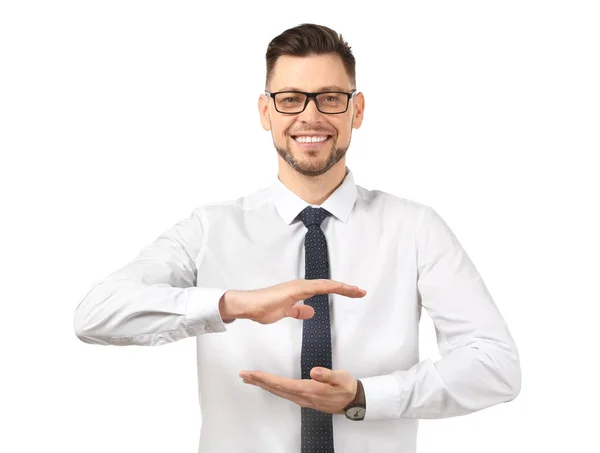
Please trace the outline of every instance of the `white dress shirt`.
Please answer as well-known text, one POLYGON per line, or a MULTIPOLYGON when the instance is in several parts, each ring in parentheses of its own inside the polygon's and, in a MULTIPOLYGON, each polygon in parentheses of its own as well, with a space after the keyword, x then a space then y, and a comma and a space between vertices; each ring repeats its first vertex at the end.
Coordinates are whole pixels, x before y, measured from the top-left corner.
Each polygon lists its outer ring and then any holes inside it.
MULTIPOLYGON (((366 189, 354 183, 353 174, 347 166, 344 182, 320 205, 331 213, 321 225, 327 240, 331 279, 355 285, 368 291, 362 299, 329 294, 330 305, 333 369, 344 369, 363 382, 366 400, 366 415, 363 421, 350 421, 342 414, 333 414, 334 447, 337 453, 415 453, 419 418, 441 418, 462 415, 514 399, 520 391, 521 375, 518 352, 506 324, 476 268, 444 220, 432 207, 381 191, 366 189), (423 306, 435 325, 441 360, 419 360, 418 327, 423 306)), ((74 330, 82 342, 106 345, 160 345, 190 337, 196 338, 201 417, 199 453, 300 453, 301 406, 253 385, 245 384, 239 376, 240 370, 257 370, 299 380, 303 321, 288 317, 267 326, 244 318, 224 324, 219 311, 219 300, 226 290, 253 290, 304 277, 304 240, 307 229, 297 215, 308 205, 275 176, 272 185, 236 199, 197 206, 189 216, 164 232, 132 261, 93 285, 75 310, 74 330)))

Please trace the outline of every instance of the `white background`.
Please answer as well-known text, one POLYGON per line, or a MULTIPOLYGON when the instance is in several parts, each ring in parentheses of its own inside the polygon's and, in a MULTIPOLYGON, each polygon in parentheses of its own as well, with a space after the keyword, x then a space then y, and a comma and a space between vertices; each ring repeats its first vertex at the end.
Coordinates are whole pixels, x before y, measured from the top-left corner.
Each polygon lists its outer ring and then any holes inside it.
MULTIPOLYGON (((358 184, 431 205, 446 220, 479 270, 514 336, 522 359, 523 385, 518 399, 464 417, 420 421, 419 452, 598 451, 598 361, 599 203, 600 37, 597 1, 280 2, 235 3, 174 1, 19 1, 3 1, 0 7, 0 151, 2 318, 0 452, 46 451, 98 453, 196 452, 201 421, 196 384, 195 342, 189 339, 158 347, 104 347, 80 343, 73 331, 73 311, 92 283, 132 260, 143 247, 202 203, 236 198, 269 184, 278 168, 270 133, 260 127, 256 101, 264 86, 267 42, 286 29, 307 21, 326 25, 343 34, 357 58, 357 83, 366 100, 364 124, 354 132, 346 160, 358 184)), ((423 311, 420 358, 438 357, 433 324, 423 311)))

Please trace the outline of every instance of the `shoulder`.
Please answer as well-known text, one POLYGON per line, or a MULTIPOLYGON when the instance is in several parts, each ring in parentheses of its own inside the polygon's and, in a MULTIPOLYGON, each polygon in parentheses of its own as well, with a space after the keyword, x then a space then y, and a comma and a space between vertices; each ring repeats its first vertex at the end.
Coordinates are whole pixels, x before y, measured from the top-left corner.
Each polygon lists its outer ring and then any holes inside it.
POLYGON ((258 209, 266 203, 271 202, 270 187, 257 189, 247 194, 242 195, 235 198, 225 199, 204 203, 195 207, 192 212, 193 215, 197 216, 205 221, 211 220, 215 220, 219 218, 229 218, 238 216, 242 216, 245 212, 258 209))
POLYGON ((401 196, 381 190, 373 189, 367 189, 361 186, 357 185, 357 200, 368 209, 375 211, 381 216, 387 219, 401 219, 405 220, 409 219, 417 223, 421 222, 423 218, 432 208, 423 202, 401 196))

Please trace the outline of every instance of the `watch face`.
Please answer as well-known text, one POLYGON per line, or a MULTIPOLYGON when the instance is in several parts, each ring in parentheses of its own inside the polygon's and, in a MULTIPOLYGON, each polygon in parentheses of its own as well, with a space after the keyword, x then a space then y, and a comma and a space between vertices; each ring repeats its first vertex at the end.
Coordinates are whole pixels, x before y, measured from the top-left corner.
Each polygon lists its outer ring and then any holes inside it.
POLYGON ((360 420, 364 418, 365 414, 365 408, 359 407, 352 407, 354 408, 349 408, 346 412, 346 416, 351 419, 356 420, 360 420))

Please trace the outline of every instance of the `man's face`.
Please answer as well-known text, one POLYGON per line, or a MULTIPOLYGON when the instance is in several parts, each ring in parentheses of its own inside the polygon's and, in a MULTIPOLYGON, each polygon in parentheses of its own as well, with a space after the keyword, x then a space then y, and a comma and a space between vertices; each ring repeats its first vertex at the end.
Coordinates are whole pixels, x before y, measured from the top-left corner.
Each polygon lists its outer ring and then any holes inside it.
MULTIPOLYGON (((259 111, 263 128, 272 131, 273 141, 279 155, 293 168, 300 173, 307 176, 317 176, 325 173, 344 157, 350 143, 352 128, 359 128, 363 119, 364 101, 362 93, 358 93, 350 101, 347 112, 340 114, 330 114, 322 113, 317 109, 313 98, 308 103, 304 111, 298 114, 286 114, 278 112, 275 108, 273 99, 263 94, 259 98, 259 111), (307 144, 300 143, 295 139, 296 135, 327 136, 327 141, 307 144)), ((274 67, 271 83, 267 90, 273 92, 293 90, 309 92, 326 91, 338 91, 351 92, 353 88, 340 57, 334 54, 301 57, 283 56, 278 58, 274 67)))

